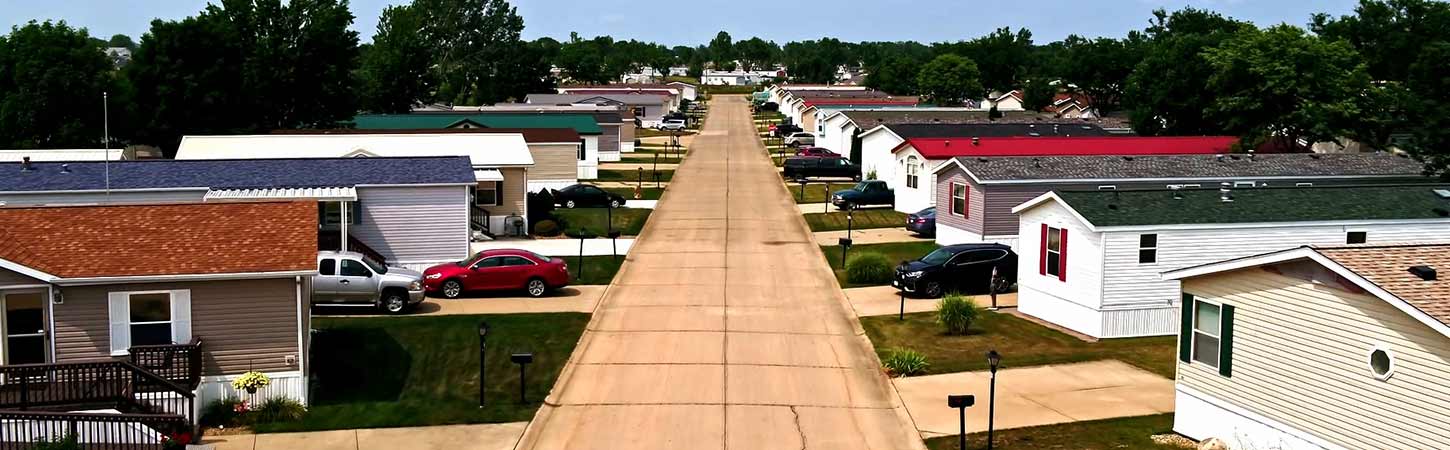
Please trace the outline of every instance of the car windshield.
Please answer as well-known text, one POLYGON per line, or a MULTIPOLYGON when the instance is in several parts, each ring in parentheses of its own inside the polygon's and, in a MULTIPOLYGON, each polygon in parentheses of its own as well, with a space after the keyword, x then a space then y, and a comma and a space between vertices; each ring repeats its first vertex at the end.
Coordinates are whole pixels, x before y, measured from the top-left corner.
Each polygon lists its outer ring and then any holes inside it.
POLYGON ((552 260, 552 258, 548 256, 541 255, 541 254, 529 251, 525 252, 532 256, 537 260, 547 262, 552 260))
POLYGON ((386 266, 372 259, 372 258, 365 257, 361 260, 377 274, 386 274, 388 270, 386 266))
POLYGON ((954 255, 951 251, 944 249, 938 249, 930 253, 921 259, 922 262, 932 265, 940 265, 944 264, 951 259, 954 255))

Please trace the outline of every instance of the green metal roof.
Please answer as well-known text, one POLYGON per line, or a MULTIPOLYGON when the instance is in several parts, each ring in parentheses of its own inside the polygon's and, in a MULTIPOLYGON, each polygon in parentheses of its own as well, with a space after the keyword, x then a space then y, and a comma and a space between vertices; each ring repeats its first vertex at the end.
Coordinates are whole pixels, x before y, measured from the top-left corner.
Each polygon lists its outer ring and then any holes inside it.
POLYGON ((1180 224, 1209 224, 1373 220, 1450 219, 1450 198, 1443 197, 1435 190, 1444 190, 1445 195, 1450 195, 1450 185, 1421 185, 1308 187, 1238 188, 1230 190, 1231 202, 1222 201, 1220 189, 1061 191, 1056 192, 1061 199, 1095 226, 1134 226, 1180 224))
POLYGON ((571 128, 580 134, 602 134, 602 130, 591 114, 558 114, 554 113, 542 114, 527 113, 521 114, 468 114, 421 113, 417 114, 368 114, 356 116, 352 121, 357 129, 385 130, 390 129, 434 129, 453 128, 466 121, 485 128, 571 128))

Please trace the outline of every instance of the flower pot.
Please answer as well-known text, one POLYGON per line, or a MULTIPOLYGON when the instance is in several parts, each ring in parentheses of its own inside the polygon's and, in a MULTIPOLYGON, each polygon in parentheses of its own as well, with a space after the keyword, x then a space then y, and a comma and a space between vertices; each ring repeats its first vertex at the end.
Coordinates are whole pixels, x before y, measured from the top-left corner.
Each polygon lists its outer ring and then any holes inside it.
POLYGON ((254 394, 258 391, 256 387, 248 387, 244 390, 249 394, 254 394))

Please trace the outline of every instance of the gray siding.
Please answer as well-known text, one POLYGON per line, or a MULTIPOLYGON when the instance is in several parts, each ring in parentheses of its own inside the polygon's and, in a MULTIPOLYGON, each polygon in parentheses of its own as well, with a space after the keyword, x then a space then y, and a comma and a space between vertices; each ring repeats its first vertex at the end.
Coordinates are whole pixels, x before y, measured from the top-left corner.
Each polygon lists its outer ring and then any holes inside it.
POLYGON ((983 220, 983 206, 986 202, 985 193, 980 187, 973 183, 959 167, 954 167, 937 174, 936 190, 937 222, 938 226, 946 226, 967 231, 978 235, 982 234, 983 220), (966 183, 968 191, 967 200, 967 217, 962 217, 951 213, 951 183, 966 183))
POLYGON ((65 299, 64 304, 54 305, 56 362, 109 358, 108 293, 124 291, 191 290, 192 335, 203 340, 205 375, 239 374, 251 369, 261 371, 283 371, 298 370, 299 366, 286 364, 286 356, 298 355, 297 288, 294 278, 279 279, 89 286, 61 288, 65 299))
POLYGON ((0 288, 8 286, 35 285, 44 284, 44 282, 16 272, 4 269, 0 269, 0 288))
POLYGON ((67 193, 0 193, 0 201, 9 206, 62 205, 75 204, 113 202, 122 203, 162 203, 201 202, 207 189, 195 189, 193 190, 159 191, 114 191, 108 196, 103 192, 67 193))
MULTIPOLYGON (((462 259, 468 255, 468 240, 469 214, 467 189, 463 186, 441 186, 421 187, 410 186, 406 187, 363 187, 358 189, 361 222, 348 227, 350 234, 381 254, 391 264, 430 263, 462 259)), ((526 188, 523 183, 509 183, 505 188, 505 196, 520 195, 526 188)), ((515 170, 505 168, 504 173, 515 170)))
POLYGON ((619 136, 620 142, 625 142, 632 143, 636 140, 635 133, 636 128, 631 117, 627 120, 619 126, 619 136))
POLYGON ((1258 269, 1249 269, 1185 280, 1183 290, 1209 302, 1235 305, 1232 374, 1227 378, 1203 364, 1178 363, 1178 384, 1279 422, 1345 448, 1450 449, 1450 405, 1443 400, 1450 397, 1450 339, 1377 298, 1258 269), (1372 377, 1367 357, 1377 345, 1393 354, 1394 374, 1385 382, 1372 377))
POLYGON ((616 124, 601 124, 600 126, 603 132, 599 139, 599 147, 598 151, 602 153, 609 152, 619 152, 621 140, 620 135, 620 125, 616 124))

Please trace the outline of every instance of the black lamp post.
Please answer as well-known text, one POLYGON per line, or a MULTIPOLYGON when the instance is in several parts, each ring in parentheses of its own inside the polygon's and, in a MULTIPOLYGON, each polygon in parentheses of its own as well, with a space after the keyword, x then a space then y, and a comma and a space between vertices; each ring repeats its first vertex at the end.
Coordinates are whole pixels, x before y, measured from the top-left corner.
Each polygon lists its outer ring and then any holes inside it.
POLYGON ((585 249, 586 240, 597 237, 585 228, 579 232, 580 245, 578 259, 577 258, 578 267, 578 275, 575 282, 582 280, 585 272, 584 262, 583 260, 585 249))
POLYGON ((486 339, 489 329, 487 322, 479 322, 478 329, 480 358, 479 372, 480 376, 479 397, 479 408, 485 407, 485 402, 486 380, 485 376, 486 372, 486 339))
POLYGON ((808 183, 808 180, 803 177, 798 180, 800 186, 799 195, 799 199, 803 204, 803 199, 805 190, 808 183))
POLYGON ((948 395, 948 406, 959 410, 959 450, 965 450, 966 435, 965 424, 965 409, 974 405, 975 400, 974 395, 948 395))
MULTIPOLYGON (((904 312, 905 294, 905 290, 898 290, 900 302, 899 317, 899 321, 904 321, 904 312)), ((904 261, 902 265, 906 264, 904 261)))
POLYGON ((514 353, 510 356, 512 362, 519 365, 520 375, 519 384, 520 382, 520 404, 527 404, 526 395, 526 368, 527 364, 532 363, 534 358, 532 352, 524 352, 520 353, 514 353))
POLYGON ((989 363, 991 376, 990 380, 989 395, 989 407, 988 426, 987 449, 990 450, 993 448, 994 415, 995 393, 995 377, 1001 362, 1001 356, 994 348, 986 354, 989 363))

